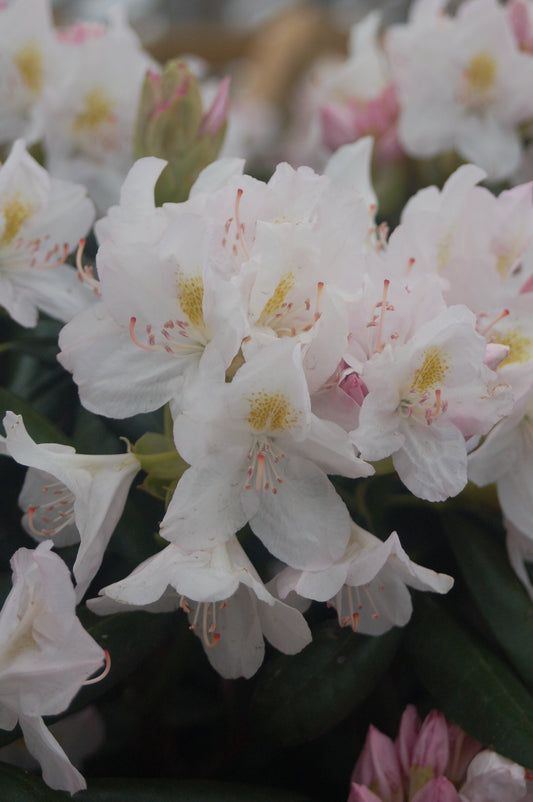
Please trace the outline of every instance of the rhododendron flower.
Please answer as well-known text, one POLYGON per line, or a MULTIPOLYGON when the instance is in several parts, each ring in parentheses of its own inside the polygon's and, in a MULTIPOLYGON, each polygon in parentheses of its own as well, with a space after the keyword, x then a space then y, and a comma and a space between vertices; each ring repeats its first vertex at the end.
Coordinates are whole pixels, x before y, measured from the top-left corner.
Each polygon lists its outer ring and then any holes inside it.
POLYGON ((328 566, 343 553, 349 537, 350 523, 348 512, 327 477, 327 473, 356 477, 370 475, 373 469, 357 457, 343 430, 335 424, 315 418, 310 409, 310 399, 302 364, 301 347, 293 344, 290 338, 278 341, 258 353, 240 368, 230 384, 224 383, 222 373, 218 383, 199 385, 191 390, 183 411, 175 420, 175 440, 179 453, 191 466, 183 475, 175 491, 163 524, 163 535, 188 550, 204 540, 204 532, 216 532, 219 539, 228 538, 248 521, 254 532, 274 556, 294 567, 313 570, 328 566))
POLYGON ((288 567, 275 577, 275 586, 280 597, 285 598, 292 590, 306 598, 327 602, 336 608, 340 626, 351 626, 353 630, 372 635, 379 635, 389 630, 392 626, 403 626, 409 621, 412 611, 412 603, 407 586, 423 591, 448 592, 453 584, 453 578, 422 567, 411 561, 401 546, 398 536, 394 531, 384 543, 352 522, 350 540, 343 555, 328 568, 318 571, 298 571, 288 567))
POLYGON ((142 82, 147 69, 157 66, 142 49, 135 34, 125 21, 118 6, 109 15, 109 26, 76 24, 75 35, 70 35, 68 29, 60 34, 59 41, 63 69, 60 78, 45 94, 42 104, 44 123, 44 144, 47 164, 52 173, 62 178, 83 181, 101 213, 117 201, 121 183, 133 161, 133 132, 142 82))
POLYGON ((52 788, 75 792, 86 787, 84 778, 71 764, 63 751, 43 722, 43 716, 63 713, 87 678, 103 666, 105 653, 83 628, 75 615, 75 597, 68 569, 61 559, 51 551, 53 545, 50 540, 40 544, 34 551, 24 548, 18 550, 11 561, 13 572, 13 587, 0 613, 0 727, 10 730, 19 722, 29 751, 41 764, 44 779, 52 788))
POLYGON ((533 537, 533 443, 532 436, 533 414, 533 402, 532 391, 530 390, 516 402, 512 413, 493 428, 484 441, 468 458, 468 474, 470 479, 480 486, 496 482, 498 497, 503 513, 514 526, 529 537, 533 537))
POLYGON ((456 17, 443 20, 435 15, 433 23, 393 27, 388 32, 386 47, 391 59, 393 73, 398 85, 401 110, 399 124, 400 140, 409 154, 417 156, 431 156, 455 148, 463 158, 480 165, 494 181, 509 177, 518 168, 522 149, 517 126, 533 117, 533 103, 529 89, 533 74, 533 60, 529 54, 521 52, 511 30, 505 9, 494 0, 469 0, 460 5, 456 17))
POLYGON ((25 326, 35 326, 39 309, 60 320, 66 321, 92 303, 92 295, 78 282, 75 269, 63 264, 69 254, 78 244, 79 239, 86 235, 94 219, 94 208, 82 186, 52 178, 27 152, 22 140, 18 139, 5 163, 0 168, 0 302, 17 322, 25 326))
POLYGON ((365 745, 354 769, 348 802, 515 802, 526 799, 525 769, 489 750, 481 751, 482 745, 468 736, 455 725, 448 722, 440 712, 432 711, 422 723, 413 706, 408 706, 402 717, 398 736, 395 742, 372 726, 368 732, 365 745))
POLYGON ((103 589, 99 598, 88 601, 89 607, 98 614, 114 613, 135 606, 153 612, 181 608, 188 614, 191 628, 200 638, 210 662, 219 673, 226 678, 251 677, 263 662, 264 650, 264 637, 282 652, 293 654, 300 651, 311 639, 311 633, 301 613, 276 599, 267 591, 236 538, 232 539, 209 550, 184 551, 173 543, 137 567, 130 576, 103 589))
POLYGON ((57 44, 55 40, 49 0, 18 0, 9 4, 0 4, 0 72, 2 76, 0 83, 0 143, 9 143, 22 136, 28 141, 35 141, 42 134, 42 122, 36 111, 36 106, 46 86, 60 79, 61 71, 57 44))
POLYGON ((21 416, 8 412, 3 420, 6 433, 4 444, 6 452, 21 464, 30 466, 19 500, 24 512, 23 525, 32 536, 51 538, 58 547, 79 541, 80 545, 73 570, 76 581, 76 597, 81 599, 100 566, 107 544, 122 513, 130 486, 141 465, 132 453, 112 455, 77 455, 72 447, 56 444, 36 444, 27 432, 21 416))
POLYGON ((365 364, 362 377, 369 391, 361 408, 358 428, 350 435, 365 459, 378 460, 392 454, 394 466, 403 482, 416 495, 431 501, 443 500, 460 492, 467 482, 467 454, 466 439, 484 433, 510 410, 511 402, 506 385, 501 386, 495 373, 484 365, 486 342, 475 330, 474 316, 463 306, 454 306, 443 311, 435 319, 423 325, 408 342, 395 348, 388 345, 365 364))

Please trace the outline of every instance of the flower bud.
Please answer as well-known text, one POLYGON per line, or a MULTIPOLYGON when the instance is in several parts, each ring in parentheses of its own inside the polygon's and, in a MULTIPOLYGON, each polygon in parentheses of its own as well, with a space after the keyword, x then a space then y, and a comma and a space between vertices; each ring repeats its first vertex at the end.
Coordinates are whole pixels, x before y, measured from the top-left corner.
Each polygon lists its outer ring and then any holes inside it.
POLYGON ((199 83, 184 61, 174 60, 166 64, 161 74, 150 70, 146 73, 138 111, 134 141, 135 157, 154 156, 166 159, 168 163, 156 186, 156 202, 160 205, 165 202, 180 202, 187 199, 191 187, 201 170, 216 159, 222 145, 225 133, 229 92, 229 78, 221 82, 211 107, 204 113, 199 83))

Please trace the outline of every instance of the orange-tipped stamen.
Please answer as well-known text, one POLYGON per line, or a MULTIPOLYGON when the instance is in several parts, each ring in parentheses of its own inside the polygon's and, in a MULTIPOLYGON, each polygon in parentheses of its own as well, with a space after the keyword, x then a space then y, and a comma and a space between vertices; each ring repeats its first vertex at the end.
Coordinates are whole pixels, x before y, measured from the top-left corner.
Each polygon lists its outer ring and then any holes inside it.
POLYGON ((111 660, 109 652, 106 650, 104 650, 105 658, 105 665, 102 673, 95 677, 84 682, 83 685, 90 685, 95 684, 103 680, 109 673, 111 666, 111 660))
POLYGON ((237 190, 235 205, 235 220, 237 232, 236 234, 236 238, 240 243, 244 252, 246 259, 250 258, 249 250, 248 250, 246 242, 244 238, 244 224, 241 223, 240 218, 240 203, 243 193, 242 187, 237 190))
POLYGON ((381 341, 383 332, 383 325, 385 314, 387 307, 386 300, 389 287, 391 281, 385 278, 384 283, 383 292, 381 304, 381 308, 375 353, 383 351, 383 346, 381 341))
POLYGON ((484 330, 480 332, 482 336, 486 336, 492 327, 502 319, 509 315, 510 313, 509 309, 504 309, 484 330))
POLYGON ((99 281, 94 276, 93 268, 87 265, 82 265, 82 257, 86 244, 86 238, 81 238, 78 247, 76 254, 76 267, 79 281, 88 285, 99 298, 101 295, 99 287, 99 281))

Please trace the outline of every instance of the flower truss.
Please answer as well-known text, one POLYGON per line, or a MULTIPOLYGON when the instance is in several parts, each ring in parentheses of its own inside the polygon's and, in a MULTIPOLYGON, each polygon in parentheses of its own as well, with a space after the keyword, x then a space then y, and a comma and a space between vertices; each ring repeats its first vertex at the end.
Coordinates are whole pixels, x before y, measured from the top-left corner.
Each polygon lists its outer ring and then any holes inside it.
POLYGON ((311 76, 314 83, 314 118, 319 122, 323 143, 332 151, 369 133, 376 138, 376 158, 383 166, 406 157, 426 158, 456 152, 462 159, 479 164, 493 181, 511 178, 528 163, 529 130, 533 119, 533 104, 529 90, 533 73, 533 14, 528 0, 517 0, 506 5, 495 0, 465 0, 454 15, 445 11, 446 3, 439 0, 423 0, 412 4, 407 21, 383 29, 381 15, 375 10, 351 29, 348 59, 338 64, 317 68, 311 76))
POLYGON ((225 681, 258 674, 253 687, 283 699, 293 671, 307 722, 298 721, 298 699, 287 713, 287 744, 322 736, 336 716, 347 717, 360 687, 385 681, 396 691, 395 711, 414 701, 427 711, 439 689, 465 729, 482 735, 485 714, 487 751, 442 715, 433 711, 423 722, 410 704, 395 743, 373 726, 351 777, 350 802, 516 802, 527 799, 527 700, 533 677, 524 655, 533 599, 533 181, 491 191, 484 184, 528 173, 526 149, 533 135, 533 2, 465 0, 452 15, 441 0, 417 0, 405 21, 382 31, 382 18, 376 11, 351 29, 348 59, 319 75, 316 97, 324 147, 333 152, 320 172, 281 161, 265 181, 245 172, 241 155, 218 158, 230 114, 229 77, 213 85, 207 110, 201 96, 206 93, 186 61, 159 66, 145 51, 121 14, 57 29, 45 0, 0 2, 0 477, 7 488, 0 557, 12 557, 13 586, 0 613, 0 728, 12 731, 18 722, 46 783, 72 793, 85 786, 42 720, 65 713, 78 690, 109 658, 76 619, 75 606, 90 596, 82 621, 101 616, 95 626, 118 652, 119 674, 139 645, 144 649, 143 621, 183 628, 173 646, 164 645, 147 699, 174 697, 168 690, 176 654, 185 676, 197 634, 209 662, 225 681), (471 642, 458 624, 449 656, 473 695, 489 674, 499 691, 486 694, 473 713, 454 697, 458 674, 426 670, 461 614, 476 631, 471 642), (401 181, 408 202, 395 203, 392 230, 377 216, 384 180, 401 181), (481 526, 487 553, 477 555, 454 521, 467 511, 481 526), (52 325, 46 315, 62 323, 57 352, 40 361, 37 333, 52 325), (64 429, 64 444, 43 442, 57 423, 64 429), (315 703, 331 692, 327 713, 315 722, 315 703), (28 469, 20 491, 9 459, 28 469), (423 186, 433 157, 439 186, 423 186), (403 677, 404 664, 416 668, 420 682, 403 677), (371 162, 387 168, 373 185, 371 162))

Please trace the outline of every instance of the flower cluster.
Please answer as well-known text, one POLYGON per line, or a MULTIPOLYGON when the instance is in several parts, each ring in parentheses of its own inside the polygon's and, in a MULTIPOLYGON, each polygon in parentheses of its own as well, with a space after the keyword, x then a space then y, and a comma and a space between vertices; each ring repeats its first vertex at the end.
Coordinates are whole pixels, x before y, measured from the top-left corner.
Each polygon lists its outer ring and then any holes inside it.
POLYGON ((389 27, 381 40, 378 34, 380 15, 375 11, 351 30, 348 60, 337 66, 327 65, 316 72, 314 80, 318 83, 314 101, 320 118, 323 141, 331 150, 371 133, 377 140, 377 158, 384 164, 403 158, 404 153, 420 159, 455 151, 463 160, 479 164, 493 182, 511 178, 520 170, 527 170, 528 157, 523 148, 529 143, 533 111, 530 87, 533 78, 532 5, 528 0, 514 0, 505 6, 495 0, 466 0, 454 16, 443 11, 446 3, 422 0, 413 4, 407 22, 389 27))
MULTIPOLYGON (((163 410, 164 431, 146 432, 118 454, 81 454, 71 445, 34 441, 30 413, 14 414, 20 399, 7 391, 0 453, 29 468, 19 496, 23 530, 39 545, 14 553, 14 586, 0 613, 0 725, 7 730, 19 725, 50 786, 75 792, 85 784, 43 724, 43 716, 63 713, 83 683, 108 658, 75 617, 75 606, 86 598, 93 613, 183 611, 215 669, 225 678, 254 676, 265 657, 265 640, 286 655, 301 652, 314 637, 303 613, 310 604, 343 627, 376 637, 409 623, 413 607, 409 589, 447 594, 455 579, 412 561, 393 526, 379 528, 341 492, 348 484, 363 489, 374 474, 395 472, 407 491, 426 503, 457 497, 470 480, 481 487, 494 482, 507 525, 510 562, 533 599, 533 588, 524 562, 533 556, 533 184, 528 182, 494 195, 480 182, 508 177, 518 169, 533 110, 528 84, 533 76, 533 5, 516 0, 504 8, 492 0, 467 0, 452 17, 438 0, 419 0, 405 25, 393 26, 380 41, 378 14, 371 14, 351 34, 351 57, 339 71, 330 70, 321 112, 325 143, 334 151, 321 174, 282 162, 265 182, 245 173, 242 158, 214 159, 224 137, 230 81, 221 81, 205 114, 199 84, 183 61, 158 69, 119 14, 106 26, 82 23, 57 31, 44 1, 0 3, 0 67, 0 139, 7 156, 0 170, 0 303, 16 325, 36 327, 40 311, 63 322, 57 359, 77 386, 84 414, 122 420, 163 410), (470 161, 452 172, 443 185, 420 188, 406 203, 392 232, 376 219, 378 200, 369 172, 374 148, 381 162, 454 150, 470 161), (157 538, 146 539, 141 556, 114 572, 98 573, 138 472, 146 473, 143 488, 163 502, 157 538), (97 213, 95 265, 83 265, 83 249, 97 213), (52 549, 79 544, 71 572, 52 549), (47 171, 26 150, 41 139, 47 171), (77 270, 65 262, 77 246, 77 270)), ((525 771, 474 742, 435 712, 422 724, 412 706, 405 712, 396 744, 372 728, 354 773, 349 802, 466 802, 525 799, 525 771)))

